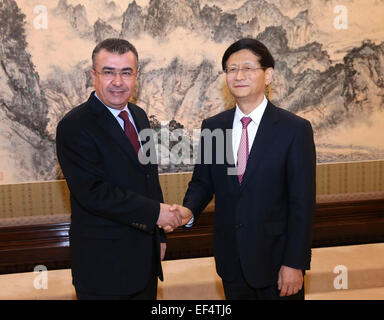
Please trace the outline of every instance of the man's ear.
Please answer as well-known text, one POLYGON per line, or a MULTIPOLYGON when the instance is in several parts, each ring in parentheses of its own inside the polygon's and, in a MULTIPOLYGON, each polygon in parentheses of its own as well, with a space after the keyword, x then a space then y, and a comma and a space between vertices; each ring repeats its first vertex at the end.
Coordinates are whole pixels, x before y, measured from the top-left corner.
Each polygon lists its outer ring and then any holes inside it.
POLYGON ((92 68, 90 71, 90 73, 92 78, 93 84, 95 81, 96 73, 94 69, 92 68))
POLYGON ((265 85, 267 86, 271 83, 273 79, 274 69, 270 67, 265 70, 265 85))

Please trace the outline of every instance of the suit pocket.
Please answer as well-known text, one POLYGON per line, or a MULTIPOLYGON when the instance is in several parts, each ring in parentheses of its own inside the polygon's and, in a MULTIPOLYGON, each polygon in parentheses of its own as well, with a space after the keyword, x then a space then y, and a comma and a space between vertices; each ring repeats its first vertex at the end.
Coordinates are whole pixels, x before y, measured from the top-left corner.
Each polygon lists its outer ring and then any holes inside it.
POLYGON ((264 229, 267 234, 272 235, 278 235, 283 234, 286 226, 286 221, 284 220, 280 220, 278 221, 266 222, 264 225, 264 229))
POLYGON ((105 239, 120 239, 121 237, 121 230, 119 229, 109 227, 93 226, 91 227, 84 227, 84 228, 80 230, 76 230, 76 232, 70 232, 75 236, 79 236, 84 238, 105 239))

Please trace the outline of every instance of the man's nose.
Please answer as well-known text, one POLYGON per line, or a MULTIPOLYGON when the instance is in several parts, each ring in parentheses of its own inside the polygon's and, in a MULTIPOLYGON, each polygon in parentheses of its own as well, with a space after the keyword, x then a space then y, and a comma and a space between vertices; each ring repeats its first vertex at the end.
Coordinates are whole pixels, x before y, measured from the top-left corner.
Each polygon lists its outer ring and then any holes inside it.
POLYGON ((246 78, 246 75, 242 68, 239 68, 237 71, 236 76, 235 74, 235 79, 238 80, 242 80, 246 78))
POLYGON ((114 76, 112 80, 112 82, 114 85, 118 84, 116 85, 121 85, 122 81, 122 78, 120 73, 119 72, 115 72, 117 73, 114 73, 114 76))

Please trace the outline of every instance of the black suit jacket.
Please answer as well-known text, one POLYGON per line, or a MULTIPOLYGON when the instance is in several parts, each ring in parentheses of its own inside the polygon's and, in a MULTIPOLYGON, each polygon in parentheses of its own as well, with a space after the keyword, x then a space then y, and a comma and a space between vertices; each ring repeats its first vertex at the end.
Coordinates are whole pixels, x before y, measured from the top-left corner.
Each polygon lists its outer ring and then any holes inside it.
MULTIPOLYGON (((224 151, 230 156, 220 165, 218 145, 214 145, 212 149, 200 147, 201 164, 196 164, 183 204, 192 210, 196 219, 215 194, 214 237, 214 253, 217 272, 224 279, 230 281, 236 277, 235 268, 237 261, 240 261, 244 276, 252 287, 261 288, 277 283, 279 268, 283 265, 304 270, 310 268, 312 223, 315 205, 315 195, 316 159, 312 128, 309 122, 268 102, 267 106, 259 126, 257 134, 251 148, 242 184, 239 184, 237 175, 228 175, 228 169, 234 169, 231 133, 224 138, 224 151), (213 164, 204 163, 208 151, 212 157, 213 164)), ((232 129, 235 107, 203 121, 201 129, 220 130, 232 129)), ((200 146, 207 142, 202 134, 200 146)))
MULTIPOLYGON (((121 127, 107 108, 92 93, 88 101, 70 111, 58 124, 56 141, 58 159, 70 190, 72 211, 70 233, 71 265, 74 284, 78 290, 89 293, 128 294, 139 291, 147 284, 151 271, 153 254, 158 261, 158 274, 162 280, 160 256, 160 241, 165 241, 164 233, 156 225, 163 196, 159 182, 157 164, 140 165, 137 155, 121 127)), ((149 121, 144 111, 136 105, 128 103, 138 131, 149 127, 149 121)))

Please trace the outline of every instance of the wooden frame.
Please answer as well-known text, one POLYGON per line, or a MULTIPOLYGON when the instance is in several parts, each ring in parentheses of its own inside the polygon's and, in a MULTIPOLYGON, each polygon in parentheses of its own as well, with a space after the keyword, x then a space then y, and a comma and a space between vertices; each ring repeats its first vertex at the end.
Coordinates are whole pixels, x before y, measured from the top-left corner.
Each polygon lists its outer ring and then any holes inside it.
MULTIPOLYGON (((41 225, 4 227, 0 228, 0 274, 33 271, 36 265, 45 265, 48 270, 70 268, 69 237, 68 239, 69 223, 54 223, 41 225)), ((384 199, 365 199, 360 200, 318 203, 317 205, 313 233, 313 247, 333 246, 384 242, 384 199)), ((213 256, 212 240, 214 207, 210 204, 192 229, 188 230, 181 228, 172 233, 168 234, 168 247, 165 260, 205 257, 213 256)))

